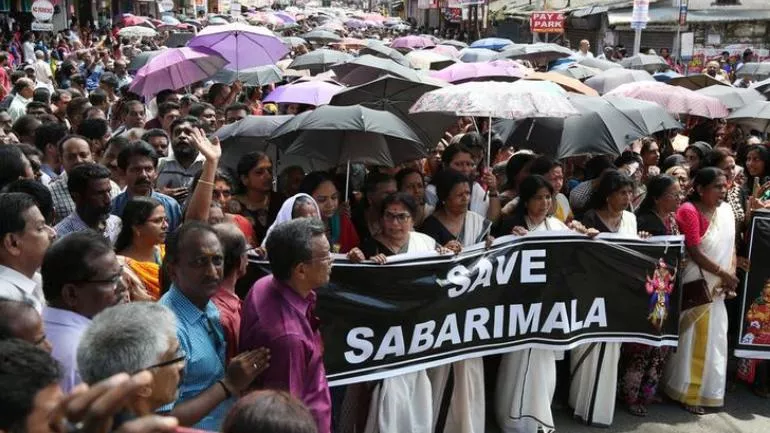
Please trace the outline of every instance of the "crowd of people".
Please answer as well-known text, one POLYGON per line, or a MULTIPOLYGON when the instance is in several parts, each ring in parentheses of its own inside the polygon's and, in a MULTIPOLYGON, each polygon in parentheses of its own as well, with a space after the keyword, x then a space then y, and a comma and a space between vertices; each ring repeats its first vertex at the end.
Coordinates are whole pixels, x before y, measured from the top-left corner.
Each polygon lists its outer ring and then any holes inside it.
MULTIPOLYGON (((163 40, 120 40, 72 29, 47 42, 25 32, 0 59, 0 371, 0 431, 170 432, 179 426, 229 433, 274 432, 414 432, 481 433, 493 421, 505 432, 553 431, 552 402, 563 399, 583 423, 610 426, 618 401, 634 415, 647 416, 648 407, 666 396, 697 416, 723 405, 728 379, 728 343, 735 336, 739 279, 748 268, 746 232, 753 211, 770 207, 770 149, 760 138, 742 136, 719 121, 703 121, 682 132, 691 142, 682 153, 674 151, 668 131, 640 139, 619 155, 595 155, 561 160, 508 146, 484 119, 458 118, 428 157, 389 167, 354 164, 347 196, 346 166, 308 173, 302 166, 285 166, 279 174, 270 155, 257 150, 241 156, 232 172, 221 164, 224 148, 212 133, 249 116, 312 110, 313 106, 262 104, 264 88, 222 83, 200 83, 183 90, 163 90, 151 101, 129 92, 128 60, 163 40), (591 237, 608 232, 633 237, 683 234, 688 258, 680 271, 685 293, 677 351, 637 344, 603 343, 581 345, 568 353, 531 349, 467 360, 373 382, 328 388, 315 292, 329 282, 335 259, 386 265, 392 256, 430 251, 450 255, 497 237, 568 229, 591 237), (249 257, 268 259, 272 273, 255 281, 247 280, 249 257)), ((770 397, 770 371, 762 360, 747 360, 741 378, 762 398, 770 397)))

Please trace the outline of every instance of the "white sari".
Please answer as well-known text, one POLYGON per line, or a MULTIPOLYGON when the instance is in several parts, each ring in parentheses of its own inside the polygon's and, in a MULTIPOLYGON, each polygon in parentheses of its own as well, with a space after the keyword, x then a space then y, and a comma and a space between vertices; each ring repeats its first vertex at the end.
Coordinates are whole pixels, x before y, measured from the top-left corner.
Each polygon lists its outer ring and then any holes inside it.
MULTIPOLYGON (((433 399, 433 419, 436 432, 451 433, 485 433, 485 400, 483 358, 479 357, 431 368, 427 371, 431 383, 433 399)), ((476 244, 483 235, 488 234, 489 224, 484 216, 471 211, 467 211, 464 223, 461 242, 464 247, 476 244)), ((400 430, 404 432, 409 430, 400 430)))
MULTIPOLYGON (((569 400, 569 404, 574 410, 574 416, 590 425, 603 426, 608 426, 612 424, 614 414, 621 343, 592 343, 578 346, 571 351, 571 382, 569 400)), ((624 210, 617 233, 634 237, 638 235, 635 214, 624 210)))
MULTIPOLYGON (((562 351, 535 349, 522 349, 503 355, 499 369, 495 397, 495 411, 498 423, 504 433, 536 433, 539 428, 546 433, 553 431, 554 427, 551 405, 556 385, 556 361, 564 356, 562 351)), ((547 217, 544 221, 529 231, 569 230, 567 226, 555 217, 547 217)))
MULTIPOLYGON (((705 278, 712 295, 712 302, 683 311, 680 315, 678 348, 667 364, 663 381, 666 394, 673 399, 690 406, 722 407, 724 398, 728 352, 727 342, 728 320, 723 294, 716 294, 721 284, 721 278, 705 270, 701 273, 701 269, 693 260, 689 260, 682 276, 682 282, 686 283, 705 278)), ((724 201, 715 211, 706 233, 701 239, 700 248, 703 253, 723 269, 731 269, 733 263, 735 232, 735 226, 732 208, 724 201)))
MULTIPOLYGON (((364 433, 398 433, 402 432, 419 433, 433 433, 433 401, 431 383, 425 370, 384 379, 377 384, 372 393, 367 420, 364 433)), ((410 232, 407 253, 434 251, 436 247, 435 239, 421 233, 410 232)))

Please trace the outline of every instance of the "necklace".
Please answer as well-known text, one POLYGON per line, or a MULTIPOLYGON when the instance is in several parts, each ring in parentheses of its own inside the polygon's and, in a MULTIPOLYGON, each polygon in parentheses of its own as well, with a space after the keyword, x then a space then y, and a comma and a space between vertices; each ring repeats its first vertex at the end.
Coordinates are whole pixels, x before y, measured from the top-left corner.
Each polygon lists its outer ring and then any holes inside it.
POLYGON ((543 222, 545 222, 547 226, 547 221, 545 218, 541 223, 535 224, 533 220, 527 215, 525 215, 524 218, 526 226, 528 231, 532 231, 536 230, 543 222))
POLYGON ((611 232, 617 232, 622 224, 623 217, 623 213, 621 212, 619 217, 609 215, 609 210, 605 211, 601 211, 596 213, 599 218, 611 232), (600 214, 605 212, 608 214, 606 219, 600 214), (612 219, 616 219, 616 222, 611 222, 612 219))

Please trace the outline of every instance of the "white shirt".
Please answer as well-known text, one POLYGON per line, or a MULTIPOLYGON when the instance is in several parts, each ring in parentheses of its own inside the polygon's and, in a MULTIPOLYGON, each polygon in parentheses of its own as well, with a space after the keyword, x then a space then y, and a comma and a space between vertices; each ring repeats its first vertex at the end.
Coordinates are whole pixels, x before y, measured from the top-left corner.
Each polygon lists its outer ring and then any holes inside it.
POLYGON ((6 266, 0 265, 0 298, 4 298, 21 302, 28 302, 34 306, 38 313, 41 313, 45 302, 41 287, 35 280, 29 278, 17 271, 6 266))
POLYGON ((31 99, 27 99, 23 97, 19 94, 17 94, 12 101, 9 108, 8 112, 13 122, 14 122, 26 114, 26 109, 27 105, 31 102, 31 99))
POLYGON ((34 43, 30 41, 27 41, 22 44, 22 52, 25 63, 31 64, 35 62, 36 58, 35 54, 34 43))
POLYGON ((590 51, 584 54, 579 50, 578 49, 571 57, 577 60, 578 61, 583 60, 589 58, 594 58, 594 56, 590 51))
POLYGON ((34 65, 36 76, 36 78, 39 83, 48 84, 52 84, 52 74, 51 67, 48 63, 41 59, 35 61, 34 65))

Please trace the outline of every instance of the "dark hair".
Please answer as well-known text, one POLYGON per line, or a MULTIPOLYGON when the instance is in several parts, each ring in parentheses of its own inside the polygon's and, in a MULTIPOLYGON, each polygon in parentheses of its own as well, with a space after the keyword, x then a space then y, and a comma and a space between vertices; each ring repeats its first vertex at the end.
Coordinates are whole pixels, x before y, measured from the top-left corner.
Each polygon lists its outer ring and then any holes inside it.
POLYGON ((406 207, 409 213, 413 219, 417 216, 418 211, 418 207, 413 197, 407 193, 401 192, 396 192, 386 196, 382 203, 380 211, 380 217, 383 218, 385 214, 385 210, 389 205, 396 204, 401 204, 406 207))
POLYGON ((174 120, 170 125, 170 131, 173 136, 174 129, 178 126, 184 123, 190 123, 193 128, 200 128, 201 126, 200 122, 199 122, 198 118, 191 116, 184 116, 186 117, 181 117, 174 120))
POLYGON ((27 137, 33 135, 38 127, 42 125, 42 122, 34 116, 28 115, 25 114, 17 119, 12 126, 12 130, 15 134, 21 138, 22 136, 27 137))
POLYGON ((238 111, 242 110, 246 112, 248 116, 250 112, 249 108, 246 104, 240 103, 234 103, 227 106, 224 111, 226 115, 229 111, 238 111))
POLYGON ((392 182, 396 183, 394 177, 388 174, 376 171, 372 171, 367 174, 365 178, 364 187, 364 202, 368 204, 367 198, 374 193, 379 185, 392 182))
POLYGON ((29 102, 25 108, 25 113, 29 113, 30 110, 35 109, 43 109, 46 113, 47 114, 51 114, 52 112, 49 104, 43 102, 33 100, 33 101, 29 102))
POLYGON ((107 93, 103 90, 99 88, 92 90, 89 94, 88 99, 90 103, 94 106, 102 105, 108 102, 108 97, 107 93))
POLYGON ((121 109, 121 115, 126 116, 131 111, 131 107, 136 106, 138 106, 142 108, 145 112, 146 114, 146 110, 144 106, 140 101, 136 100, 128 100, 123 102, 121 109))
POLYGON ((596 188, 591 195, 586 209, 592 209, 597 210, 603 208, 607 203, 607 199, 610 195, 619 190, 626 187, 634 188, 634 182, 630 177, 614 169, 605 172, 602 176, 596 188))
POLYGON ((641 139, 641 142, 642 146, 640 152, 640 153, 644 153, 649 151, 652 144, 658 144, 657 140, 653 138, 649 137, 645 137, 641 139))
POLYGON ((407 177, 413 174, 418 174, 424 183, 424 177, 422 173, 418 170, 412 167, 407 167, 402 169, 396 174, 395 178, 397 185, 397 187, 400 191, 404 182, 407 177))
POLYGON ((43 280, 43 290, 45 297, 49 302, 59 300, 61 296, 61 291, 64 285, 72 282, 87 281, 100 271, 92 266, 96 258, 113 251, 112 245, 103 235, 92 230, 83 231, 70 233, 53 243, 44 256, 41 269, 43 280))
POLYGON ((12 145, 0 146, 0 188, 14 181, 24 177, 27 166, 24 154, 18 146, 12 145))
POLYGON ((245 190, 245 186, 242 182, 240 178, 243 176, 248 176, 249 171, 250 171, 259 164, 259 162, 265 159, 270 159, 268 155, 264 152, 260 151, 253 151, 255 152, 250 152, 241 156, 237 164, 236 168, 236 172, 238 177, 238 181, 239 187, 245 190))
POLYGON ((217 110, 212 104, 205 102, 200 102, 192 105, 189 111, 190 115, 198 118, 202 115, 205 110, 209 109, 215 111, 217 110))
POLYGON ((50 90, 44 87, 34 89, 33 98, 33 102, 40 102, 46 104, 48 109, 50 113, 50 108, 48 105, 51 101, 51 94, 50 90))
MULTIPOLYGON (((236 186, 232 177, 226 170, 221 168, 217 168, 215 172, 214 182, 221 181, 226 182, 231 189, 234 189, 236 186)), ((191 191, 194 191, 199 181, 203 171, 199 171, 193 178, 190 188, 191 191)))
POLYGON ((97 118, 85 119, 78 126, 77 133, 90 140, 95 140, 104 138, 109 131, 109 124, 106 119, 97 118))
POLYGON ((70 95, 71 97, 71 93, 68 90, 64 89, 58 89, 54 91, 54 92, 51 96, 51 102, 55 104, 61 101, 61 96, 65 94, 70 95))
POLYGON ((35 137, 35 145, 40 151, 45 153, 47 145, 52 144, 57 144, 61 137, 66 136, 68 131, 66 125, 56 122, 47 122, 49 123, 44 123, 36 130, 35 137))
POLYGON ((472 155, 471 150, 465 146, 459 143, 455 143, 450 145, 446 147, 441 156, 442 165, 448 168, 455 156, 461 153, 472 155))
POLYGON ((439 201, 438 206, 442 208, 452 189, 455 185, 465 183, 472 187, 472 182, 468 177, 457 171, 450 169, 446 169, 439 172, 433 179, 433 183, 436 188, 436 193, 439 201))
POLYGON ((735 154, 731 151, 723 147, 718 147, 706 153, 705 157, 701 163, 699 168, 712 167, 718 167, 729 157, 735 157, 735 154))
POLYGON ((486 139, 479 133, 474 131, 463 134, 459 139, 459 143, 469 149, 475 148, 479 148, 484 149, 486 143, 486 139))
POLYGON ((159 137, 163 137, 170 141, 169 136, 164 129, 157 128, 152 129, 148 130, 142 135, 141 140, 149 143, 151 138, 159 137))
POLYGON ((15 321, 25 313, 31 311, 38 315, 33 304, 25 301, 18 301, 4 298, 0 298, 0 341, 15 338, 22 338, 15 334, 13 327, 15 321))
POLYGON ((7 234, 20 232, 25 229, 26 223, 23 214, 31 208, 37 206, 33 197, 24 193, 2 193, 0 196, 0 239, 3 239, 7 234))
POLYGON ((684 166, 686 163, 686 159, 683 155, 679 154, 672 154, 665 158, 662 162, 660 168, 662 172, 666 171, 670 168, 676 166, 684 166))
MULTIPOLYGON (((759 158, 763 161, 765 166, 765 170, 762 177, 770 176, 770 151, 765 145, 757 144, 748 147, 745 153, 746 157, 750 152, 757 152, 759 158)), ((749 188, 753 188, 754 178, 748 172, 746 169, 746 173, 748 178, 746 184, 749 188)))
POLYGON ((215 97, 219 95, 225 87, 228 87, 228 85, 224 83, 214 83, 209 89, 205 97, 206 101, 213 104, 215 97))
POLYGON ((692 190, 690 194, 687 198, 687 201, 692 202, 700 201, 701 199, 700 195, 697 190, 698 187, 705 187, 710 185, 720 177, 726 177, 723 170, 716 167, 703 167, 696 172, 691 180, 692 190))
POLYGON ((221 244, 224 255, 223 270, 223 276, 227 277, 231 275, 239 268, 242 256, 246 251, 247 245, 245 236, 237 226, 231 223, 221 223, 214 226, 214 229, 218 236, 221 244))
POLYGON ((121 217, 122 221, 122 225, 121 230, 115 242, 115 251, 120 252, 129 247, 133 241, 133 227, 140 225, 145 224, 154 210, 163 205, 160 201, 152 197, 134 196, 127 203, 124 209, 121 217))
POLYGON ((296 198, 293 204, 292 209, 292 213, 291 217, 296 218, 298 217, 295 213, 300 206, 310 206, 314 207, 314 200, 306 195, 303 195, 296 198))
POLYGON ((90 103, 88 99, 84 97, 74 97, 67 105, 66 110, 66 114, 67 118, 71 120, 75 115, 80 116, 84 115, 85 110, 90 103))
MULTIPOLYGON (((63 148, 66 143, 67 142, 74 139, 81 140, 88 144, 88 138, 77 134, 68 134, 63 137, 57 142, 57 147, 59 155, 63 155, 63 148)), ((90 150, 90 145, 89 148, 90 150)))
POLYGON ((48 225, 52 225, 55 219, 52 195, 49 188, 37 181, 30 179, 19 179, 8 184, 2 189, 2 193, 23 193, 31 196, 38 208, 43 215, 48 225))
POLYGON ((36 396, 41 390, 58 383, 61 377, 61 370, 57 361, 47 352, 31 343, 17 339, 0 340, 0 386, 4 390, 0 395, 0 407, 3 416, 0 416, 0 429, 9 432, 26 432, 26 422, 35 405, 36 396))
POLYGON ((672 176, 663 174, 652 177, 648 181, 646 187, 647 192, 644 199, 637 209, 637 214, 654 209, 656 200, 660 199, 673 184, 678 183, 678 180, 672 176))
POLYGON ((118 167, 122 170, 126 170, 128 167, 131 159, 137 157, 144 157, 152 160, 153 166, 157 166, 157 162, 158 158, 154 148, 149 143, 139 140, 130 143, 127 145, 119 152, 117 160, 118 167))
POLYGON ((641 166, 643 163, 641 156, 635 152, 631 151, 625 151, 621 153, 621 154, 614 162, 615 167, 621 167, 628 164, 636 162, 641 166))
POLYGON ((158 117, 162 117, 169 113, 170 111, 175 110, 180 110, 181 108, 180 104, 177 103, 172 101, 168 101, 170 102, 163 102, 162 104, 158 105, 158 117))
POLYGON ((108 179, 110 178, 110 170, 100 164, 92 163, 84 163, 76 166, 68 172, 67 183, 67 188, 71 195, 77 194, 84 195, 88 189, 88 185, 91 180, 108 179))
POLYGON ((317 426, 310 412, 301 401, 284 391, 272 390, 260 390, 252 393, 239 400, 230 411, 223 423, 222 433, 318 433, 317 426))
POLYGON ((526 177, 519 186, 519 203, 515 209, 515 213, 522 216, 526 215, 527 211, 526 205, 542 188, 546 188, 553 197, 554 191, 553 186, 541 175, 533 174, 526 177))
POLYGON ((548 174, 554 167, 561 166, 561 164, 556 161, 552 158, 545 155, 541 155, 534 159, 531 164, 529 169, 529 173, 544 176, 548 174))
POLYGON ((616 168, 608 155, 599 155, 594 157, 593 157, 586 162, 584 169, 584 180, 592 180, 597 178, 601 176, 604 171, 610 168, 616 168))
POLYGON ((537 155, 529 153, 522 152, 512 155, 506 164, 506 168, 505 170, 507 183, 505 187, 507 189, 513 189, 518 187, 515 185, 516 179, 521 171, 528 167, 532 161, 536 160, 537 155))
POLYGON ((177 263, 183 246, 188 236, 195 233, 210 233, 218 239, 218 235, 211 225, 198 221, 189 221, 191 222, 186 222, 170 233, 166 239, 165 246, 165 253, 164 264, 168 263, 173 264, 177 263))
POLYGON ((325 228, 321 220, 313 218, 297 218, 274 226, 266 241, 266 247, 271 268, 274 276, 280 280, 286 280, 291 277, 292 270, 299 264, 312 259, 312 253, 311 242, 313 237, 325 235, 325 228))
POLYGON ((312 196, 313 192, 323 183, 328 181, 334 183, 334 178, 326 172, 316 171, 307 174, 303 179, 301 183, 299 188, 299 192, 307 194, 312 196))
POLYGON ((159 106, 167 101, 172 95, 176 94, 177 93, 173 90, 169 89, 164 89, 159 92, 156 96, 156 102, 159 106))

